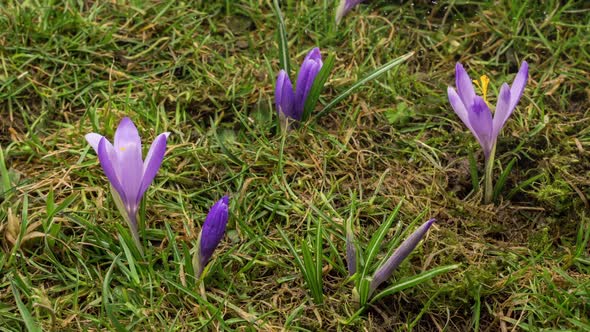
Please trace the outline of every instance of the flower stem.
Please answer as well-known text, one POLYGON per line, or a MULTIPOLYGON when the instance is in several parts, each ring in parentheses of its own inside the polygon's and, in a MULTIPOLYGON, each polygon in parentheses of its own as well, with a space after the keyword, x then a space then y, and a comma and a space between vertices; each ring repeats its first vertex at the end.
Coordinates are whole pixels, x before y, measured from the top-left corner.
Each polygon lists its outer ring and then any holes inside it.
POLYGON ((484 186, 484 204, 488 204, 492 203, 493 197, 493 168, 495 156, 496 148, 496 144, 494 144, 489 155, 486 159, 485 172, 484 177, 485 175, 484 186))
POLYGON ((129 224, 133 240, 141 256, 144 256, 141 240, 139 236, 137 220, 137 216, 133 216, 129 215, 130 220, 129 224))

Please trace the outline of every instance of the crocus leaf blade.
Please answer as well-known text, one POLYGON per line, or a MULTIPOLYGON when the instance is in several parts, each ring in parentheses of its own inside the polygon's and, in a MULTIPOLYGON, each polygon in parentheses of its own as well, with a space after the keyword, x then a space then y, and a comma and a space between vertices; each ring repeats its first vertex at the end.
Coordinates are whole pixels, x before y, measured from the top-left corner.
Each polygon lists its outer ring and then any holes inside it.
POLYGON ((493 196, 493 200, 496 201, 507 180, 508 176, 517 160, 515 156, 508 164, 504 170, 503 170, 494 187, 493 196))
POLYGON ((285 70, 289 75, 290 71, 290 62, 288 48, 288 42, 286 29, 282 14, 280 8, 278 0, 273 0, 273 5, 275 12, 277 16, 278 34, 279 52, 279 59, 281 68, 285 70))
POLYGON ((107 316, 117 331, 121 332, 129 330, 125 326, 118 321, 113 312, 113 306, 108 300, 110 292, 109 287, 110 286, 114 268, 118 263, 120 257, 123 253, 119 253, 114 259, 104 278, 102 286, 102 304, 104 305, 107 316))
POLYGON ((2 148, 0 145, 0 175, 1 179, 0 186, 0 197, 2 197, 8 193, 9 189, 11 189, 11 184, 10 180, 9 173, 6 166, 4 153, 2 148))
POLYGON ((319 112, 315 116, 317 119, 329 111, 337 104, 365 84, 379 77, 391 69, 399 65, 414 55, 415 52, 412 51, 401 56, 393 60, 378 68, 374 71, 368 75, 364 77, 347 89, 341 93, 337 96, 330 102, 319 112))
POLYGON ((519 185, 512 189, 506 197, 506 199, 510 200, 515 194, 534 183, 536 181, 547 176, 543 173, 534 176, 520 183, 519 185))
POLYGON ((129 268, 130 275, 129 273, 129 275, 135 284, 138 285, 140 284, 140 279, 136 266, 136 261, 132 254, 130 249, 126 242, 120 234, 119 233, 118 237, 124 252, 129 268))
POLYGON ((319 287, 320 293, 323 298, 323 285, 322 278, 323 256, 323 232, 321 219, 319 219, 317 228, 316 232, 315 247, 315 259, 316 267, 315 265, 316 275, 316 280, 319 287))
POLYGON ((229 151, 225 144, 225 140, 222 139, 219 134, 217 130, 213 130, 213 133, 215 138, 219 144, 221 150, 223 154, 225 154, 230 160, 236 164, 241 166, 244 165, 244 162, 238 158, 232 153, 229 151))
POLYGON ((479 178, 478 173, 477 164, 473 151, 470 151, 469 156, 468 154, 469 166, 470 172, 473 190, 476 192, 479 190, 479 178))
POLYGON ((281 227, 277 227, 277 229, 285 241, 286 244, 289 250, 292 254, 296 264, 299 268, 303 275, 307 275, 305 265, 295 249, 293 245, 284 232, 281 227))
POLYGON ((10 283, 14 298, 18 309, 28 331, 39 332, 43 331, 40 326, 39 326, 26 306, 20 298, 20 293, 16 285, 12 280, 10 283))
POLYGON ((378 229, 374 234, 371 239, 365 251, 365 256, 364 265, 361 274, 360 279, 365 279, 369 274, 369 270, 372 264, 373 259, 375 258, 388 231, 391 225, 395 219, 402 205, 403 200, 398 203, 398 204, 388 218, 378 229))
POLYGON ((449 265, 432 269, 421 273, 415 276, 405 278, 381 291, 371 298, 370 303, 377 301, 384 297, 398 292, 418 285, 431 279, 441 274, 451 271, 460 267, 460 264, 452 264, 454 265, 449 265))

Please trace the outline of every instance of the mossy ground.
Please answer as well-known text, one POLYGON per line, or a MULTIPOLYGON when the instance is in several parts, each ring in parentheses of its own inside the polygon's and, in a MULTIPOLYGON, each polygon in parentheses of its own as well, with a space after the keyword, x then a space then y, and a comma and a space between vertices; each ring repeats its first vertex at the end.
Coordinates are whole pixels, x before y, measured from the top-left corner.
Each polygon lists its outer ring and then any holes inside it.
POLYGON ((5 1, 0 4, 0 140, 8 175, 2 182, 0 273, 0 329, 10 331, 24 330, 26 320, 55 331, 127 329, 141 331, 247 330, 456 331, 579 331, 590 330, 590 273, 588 199, 590 192, 590 7, 583 1, 466 1, 414 2, 366 1, 335 26, 333 1, 286 1, 283 6, 293 67, 297 67, 312 46, 336 57, 335 66, 320 100, 325 103, 378 66, 412 50, 414 57, 353 94, 329 113, 281 137, 273 105, 274 80, 279 69, 276 20, 270 1, 5 1), (343 221, 350 217, 351 197, 357 197, 355 233, 363 244, 403 198, 399 219, 405 226, 422 213, 438 220, 416 252, 395 273, 390 283, 433 267, 461 262, 461 268, 382 300, 346 326, 356 309, 344 262, 343 221), (83 134, 96 131, 111 138, 121 117, 129 116, 137 125, 146 145, 163 130, 172 132, 165 160, 143 203, 145 258, 135 261, 126 254, 119 235, 128 232, 110 196, 107 181, 83 134), (446 98, 446 87, 454 84, 454 65, 460 60, 473 78, 485 73, 491 78, 493 101, 502 82, 511 82, 522 59, 530 64, 530 77, 524 95, 498 140, 496 176, 513 158, 517 158, 496 205, 481 205, 482 190, 473 190, 469 158, 473 154, 481 176, 484 159, 475 140, 453 112, 446 98), (203 290, 185 286, 184 249, 192 246, 209 206, 224 194, 231 195, 231 216, 228 232, 212 263, 203 290), (305 237, 321 214, 325 215, 324 305, 314 305, 288 248, 276 229, 279 225, 293 241, 305 237), (9 211, 33 234, 16 248, 7 238, 9 211))

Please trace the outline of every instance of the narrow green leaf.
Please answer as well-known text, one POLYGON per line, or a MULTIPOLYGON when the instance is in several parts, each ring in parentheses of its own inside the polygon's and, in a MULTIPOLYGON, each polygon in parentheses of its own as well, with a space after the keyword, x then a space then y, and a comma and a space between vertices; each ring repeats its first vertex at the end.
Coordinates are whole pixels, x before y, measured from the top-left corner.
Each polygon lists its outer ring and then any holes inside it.
POLYGON ((273 6, 277 17, 278 33, 279 54, 279 58, 281 69, 284 69, 287 73, 287 75, 290 75, 290 64, 288 46, 288 42, 286 29, 282 14, 279 5, 278 0, 273 0, 273 6))
POLYGON ((284 232, 280 226, 277 226, 277 229, 285 241, 294 258, 295 262, 299 268, 302 273, 302 274, 306 275, 305 266, 291 242, 289 240, 284 232))
POLYGON ((365 257, 364 264, 361 275, 361 279, 369 275, 369 270, 372 264, 373 259, 375 258, 388 231, 396 217, 402 205, 403 200, 401 200, 385 222, 383 223, 373 235, 365 251, 365 257))
POLYGON ((399 65, 414 55, 414 52, 412 51, 397 58, 380 67, 354 84, 346 90, 337 96, 320 111, 314 118, 319 118, 327 112, 331 110, 336 104, 347 97, 359 88, 365 84, 377 78, 391 69, 399 65))
POLYGON ((316 303, 321 303, 323 300, 323 295, 321 291, 319 291, 320 287, 317 281, 318 279, 316 274, 315 265, 311 252, 306 241, 301 241, 301 250, 303 255, 303 259, 306 273, 304 277, 312 295, 312 297, 316 303))
POLYGON ((122 332, 128 331, 126 327, 122 325, 114 315, 112 309, 112 304, 110 304, 108 299, 110 291, 108 286, 111 284, 111 280, 113 272, 115 266, 118 262, 121 253, 119 253, 114 259, 110 267, 105 276, 102 287, 102 302, 105 308, 107 315, 111 322, 114 326, 117 331, 122 332))
POLYGON ((195 285, 195 283, 197 279, 195 275, 194 266, 192 262, 192 257, 190 253, 190 249, 186 242, 182 242, 183 255, 183 259, 182 263, 184 266, 184 270, 188 280, 189 280, 190 284, 191 285, 195 285))
POLYGON ((418 275, 407 278, 402 279, 399 283, 394 284, 380 292, 371 299, 370 304, 384 297, 406 289, 413 287, 431 279, 439 275, 460 267, 460 264, 455 264, 436 268, 426 271, 418 275))
POLYGON ((0 174, 1 178, 0 187, 0 197, 6 195, 11 188, 10 178, 9 177, 8 171, 6 165, 4 154, 2 147, 0 145, 0 174))
POLYGON ((359 303, 361 307, 365 306, 367 303, 369 299, 370 290, 371 278, 367 277, 363 277, 365 278, 359 278, 357 285, 358 294, 359 298, 359 303))
POLYGON ((331 72, 334 65, 335 57, 331 53, 323 63, 321 70, 318 73, 311 88, 307 98, 305 102, 303 115, 302 116, 302 121, 306 121, 312 113, 319 99, 319 97, 331 72))
POLYGON ((220 137, 217 131, 217 129, 212 126, 215 139, 216 139, 223 154, 224 154, 232 161, 238 165, 243 165, 244 163, 232 153, 229 151, 225 145, 225 143, 220 137))
POLYGON ((322 276, 323 258, 323 235, 322 224, 321 219, 318 219, 318 224, 316 232, 315 247, 315 261, 316 265, 315 267, 316 271, 315 276, 317 285, 319 286, 319 290, 322 297, 323 297, 323 280, 322 276))
POLYGON ((496 201, 507 180, 509 174, 517 160, 515 156, 509 163, 502 173, 498 179, 494 188, 493 195, 493 201, 496 201))
POLYGON ((373 235, 365 251, 365 255, 362 264, 361 273, 358 277, 357 282, 357 287, 361 304, 365 304, 369 300, 370 286, 370 281, 368 277, 370 274, 370 269, 373 260, 376 256, 380 248, 384 238, 391 225, 395 219, 401 207, 403 200, 401 200, 385 222, 383 223, 373 235))
POLYGON ((516 187, 510 191, 510 192, 506 197, 507 200, 510 200, 515 194, 532 184, 539 179, 545 176, 543 173, 541 173, 526 180, 522 182, 516 187))
POLYGON ((574 258, 581 258, 586 255, 586 249, 590 241, 590 225, 586 218, 582 217, 581 223, 580 221, 579 226, 576 242, 576 248, 574 252, 574 258))
POLYGON ((41 332, 42 330, 36 322, 28 309, 25 304, 21 301, 20 297, 20 293, 18 289, 14 283, 10 281, 12 291, 19 311, 22 317, 26 327, 28 331, 41 332))
POLYGON ((474 300, 475 302, 473 312, 473 331, 475 332, 479 332, 481 313, 481 285, 480 283, 477 287, 477 291, 474 295, 474 300))
POLYGON ((119 233, 118 237, 125 254, 129 267, 130 274, 131 280, 137 285, 141 284, 140 283, 140 279, 136 268, 136 262, 126 242, 120 234, 119 233))
POLYGON ((474 192, 478 192, 480 188, 479 183, 479 179, 477 167, 477 162, 474 155, 473 151, 470 151, 469 155, 468 156, 470 173, 471 177, 472 187, 474 192))

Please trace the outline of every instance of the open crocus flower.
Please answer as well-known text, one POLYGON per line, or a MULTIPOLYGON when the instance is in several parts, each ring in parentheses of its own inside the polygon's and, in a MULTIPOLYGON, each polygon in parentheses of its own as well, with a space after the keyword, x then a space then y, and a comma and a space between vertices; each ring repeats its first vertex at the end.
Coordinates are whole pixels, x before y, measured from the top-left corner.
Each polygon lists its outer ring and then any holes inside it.
POLYGON ((275 101, 278 114, 282 124, 286 123, 288 119, 300 121, 302 117, 306 100, 317 75, 323 65, 319 48, 314 48, 306 56, 302 64, 298 74, 296 87, 294 92, 289 76, 284 69, 280 71, 277 78, 275 90, 275 101))
POLYGON ((335 18, 337 24, 340 24, 339 23, 344 16, 354 7, 362 2, 364 0, 341 0, 338 7, 337 8, 335 18))
POLYGON ((213 254, 214 251, 224 236, 229 216, 229 207, 228 209, 229 200, 229 196, 225 196, 212 206, 205 220, 199 235, 196 255, 194 257, 193 262, 196 278, 200 277, 213 254))
POLYGON ((137 215, 140 202, 145 192, 153 180, 161 165, 166 150, 167 138, 170 133, 166 132, 158 135, 150 147, 145 160, 142 160, 142 146, 137 128, 129 118, 124 117, 115 132, 114 145, 101 135, 94 133, 87 134, 85 137, 88 142, 97 153, 100 163, 110 183, 117 206, 129 224, 133 237, 140 251, 142 250, 138 232, 137 215))
POLYGON ((468 74, 460 63, 456 64, 456 90, 448 86, 448 98, 455 112, 476 138, 481 146, 485 155, 486 163, 484 190, 484 203, 490 203, 493 198, 492 175, 496 144, 498 135, 515 108, 522 95, 528 79, 528 62, 523 61, 511 87, 505 83, 501 86, 493 117, 487 99, 487 91, 489 80, 486 75, 481 76, 480 81, 474 81, 481 90, 483 97, 477 95, 471 80, 468 74))
POLYGON ((477 95, 473 86, 472 81, 462 65, 459 63, 456 64, 456 82, 457 90, 448 86, 448 98, 455 112, 476 138, 482 148, 487 159, 489 157, 495 144, 499 133, 516 106, 523 93, 528 77, 528 65, 525 60, 521 66, 511 87, 504 83, 501 87, 496 106, 495 112, 493 116, 488 105, 487 96, 487 89, 489 81, 488 77, 484 74, 480 79, 481 83, 475 81, 482 91, 483 98, 477 95))

